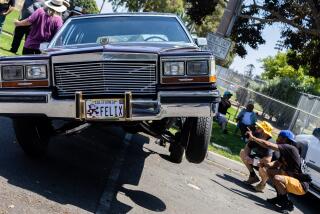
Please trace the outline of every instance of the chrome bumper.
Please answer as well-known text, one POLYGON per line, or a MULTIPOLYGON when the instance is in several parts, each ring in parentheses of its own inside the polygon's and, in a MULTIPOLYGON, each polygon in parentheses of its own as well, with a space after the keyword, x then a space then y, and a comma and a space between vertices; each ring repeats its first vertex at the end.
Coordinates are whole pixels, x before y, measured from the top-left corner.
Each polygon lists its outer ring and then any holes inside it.
MULTIPOLYGON (((126 96, 126 105, 129 106, 130 110, 125 118, 117 119, 120 121, 130 121, 159 120, 168 117, 212 117, 216 114, 218 102, 220 101, 220 95, 218 90, 212 91, 199 91, 195 92, 181 91, 159 92, 157 100, 141 99, 132 99, 129 92, 126 96)), ((81 92, 79 92, 75 99, 63 100, 54 99, 51 92, 45 91, 41 92, 37 91, 2 91, 0 94, 0 115, 12 117, 21 115, 25 116, 40 115, 45 115, 50 118, 73 119, 86 120, 83 109, 84 103, 81 97, 81 92)))

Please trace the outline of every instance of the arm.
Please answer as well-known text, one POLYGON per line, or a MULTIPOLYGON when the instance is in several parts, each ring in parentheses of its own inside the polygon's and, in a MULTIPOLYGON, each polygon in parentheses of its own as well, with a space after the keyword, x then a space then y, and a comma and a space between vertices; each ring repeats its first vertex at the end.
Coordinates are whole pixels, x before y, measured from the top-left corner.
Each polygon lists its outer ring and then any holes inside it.
POLYGON ((257 143, 263 147, 266 148, 271 149, 275 151, 279 151, 279 149, 278 145, 268 141, 254 137, 251 130, 249 128, 247 133, 249 136, 249 140, 253 141, 257 143))
POLYGON ((29 26, 32 24, 27 20, 29 19, 25 19, 20 21, 17 20, 14 22, 15 26, 29 26))
POLYGON ((267 163, 262 163, 263 168, 264 167, 271 168, 279 168, 281 165, 282 164, 278 161, 275 161, 267 163))
POLYGON ((14 9, 14 7, 10 6, 8 10, 2 14, 5 16, 11 13, 14 9))

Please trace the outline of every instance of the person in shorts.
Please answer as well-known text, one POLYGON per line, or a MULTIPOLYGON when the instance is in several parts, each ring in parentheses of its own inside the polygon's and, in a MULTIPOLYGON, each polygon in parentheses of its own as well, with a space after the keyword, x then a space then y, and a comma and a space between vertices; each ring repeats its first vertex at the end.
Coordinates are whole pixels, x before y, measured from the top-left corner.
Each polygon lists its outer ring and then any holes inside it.
POLYGON ((262 166, 267 168, 268 177, 270 178, 275 188, 277 193, 276 197, 271 199, 267 199, 268 202, 280 207, 280 210, 284 213, 288 213, 294 209, 293 203, 288 199, 288 193, 299 195, 304 195, 308 191, 311 180, 310 176, 306 174, 303 174, 301 167, 301 158, 298 150, 294 145, 294 134, 289 130, 282 130, 279 134, 277 140, 277 144, 271 143, 268 141, 255 137, 251 130, 247 132, 249 136, 250 141, 254 141, 265 148, 274 150, 275 151, 279 151, 280 155, 279 160, 268 163, 261 163, 262 166))
MULTIPOLYGON (((249 140, 244 149, 240 150, 240 157, 242 161, 246 166, 250 174, 248 179, 245 183, 252 184, 256 183, 260 181, 260 183, 255 186, 255 190, 259 192, 263 192, 266 186, 266 183, 268 179, 266 168, 260 166, 262 162, 266 164, 271 162, 273 157, 273 150, 263 147, 255 142, 256 141, 249 140), (258 169, 260 178, 255 174, 254 168, 258 169), (260 180, 261 177, 261 182, 260 180)), ((271 132, 273 128, 268 122, 263 121, 256 123, 256 127, 253 135, 257 138, 267 141, 271 143, 276 143, 272 141, 272 136, 271 132)))
POLYGON ((230 98, 234 95, 231 92, 227 91, 225 91, 223 97, 221 97, 221 101, 220 101, 218 109, 218 113, 216 117, 216 119, 218 123, 221 127, 224 134, 227 134, 227 130, 226 128, 228 121, 228 120, 226 116, 228 110, 231 106, 230 98))

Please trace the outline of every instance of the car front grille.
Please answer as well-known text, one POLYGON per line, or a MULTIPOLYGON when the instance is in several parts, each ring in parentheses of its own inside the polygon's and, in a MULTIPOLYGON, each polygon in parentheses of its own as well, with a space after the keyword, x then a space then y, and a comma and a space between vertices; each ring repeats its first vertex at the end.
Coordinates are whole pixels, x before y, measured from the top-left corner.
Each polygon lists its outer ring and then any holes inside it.
POLYGON ((67 97, 74 96, 76 91, 81 91, 85 95, 119 95, 130 91, 134 95, 156 95, 156 62, 131 62, 133 61, 126 62, 118 61, 116 62, 100 62, 58 63, 54 64, 54 68, 55 84, 57 91, 59 97, 67 97))

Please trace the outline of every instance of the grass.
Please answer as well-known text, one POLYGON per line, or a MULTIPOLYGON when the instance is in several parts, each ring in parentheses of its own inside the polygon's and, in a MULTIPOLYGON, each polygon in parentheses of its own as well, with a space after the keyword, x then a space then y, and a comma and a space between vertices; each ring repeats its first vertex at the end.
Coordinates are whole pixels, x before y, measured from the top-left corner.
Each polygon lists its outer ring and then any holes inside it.
MULTIPOLYGON (((5 33, 2 33, 0 36, 0 56, 13 56, 14 54, 10 52, 9 51, 11 47, 12 40, 12 36, 5 33)), ((13 11, 13 12, 9 14, 6 18, 3 29, 4 31, 10 33, 8 34, 13 34, 15 26, 14 25, 14 20, 18 19, 19 15, 19 12, 17 11, 13 11)), ((24 41, 23 41, 17 53, 19 55, 21 55, 24 41)))
POLYGON ((227 126, 228 134, 223 134, 220 127, 217 123, 218 122, 214 122, 213 125, 211 141, 212 142, 218 145, 229 148, 231 152, 223 150, 224 149, 217 148, 212 145, 209 146, 209 150, 217 153, 226 157, 237 161, 241 161, 241 160, 239 156, 240 151, 245 145, 244 143, 240 138, 239 130, 237 134, 234 134, 234 133, 236 129, 236 125, 229 122, 227 126))
POLYGON ((6 21, 5 21, 3 30, 12 34, 13 34, 15 28, 14 24, 15 23, 13 22, 19 18, 19 11, 15 10, 13 11, 6 17, 6 21))

